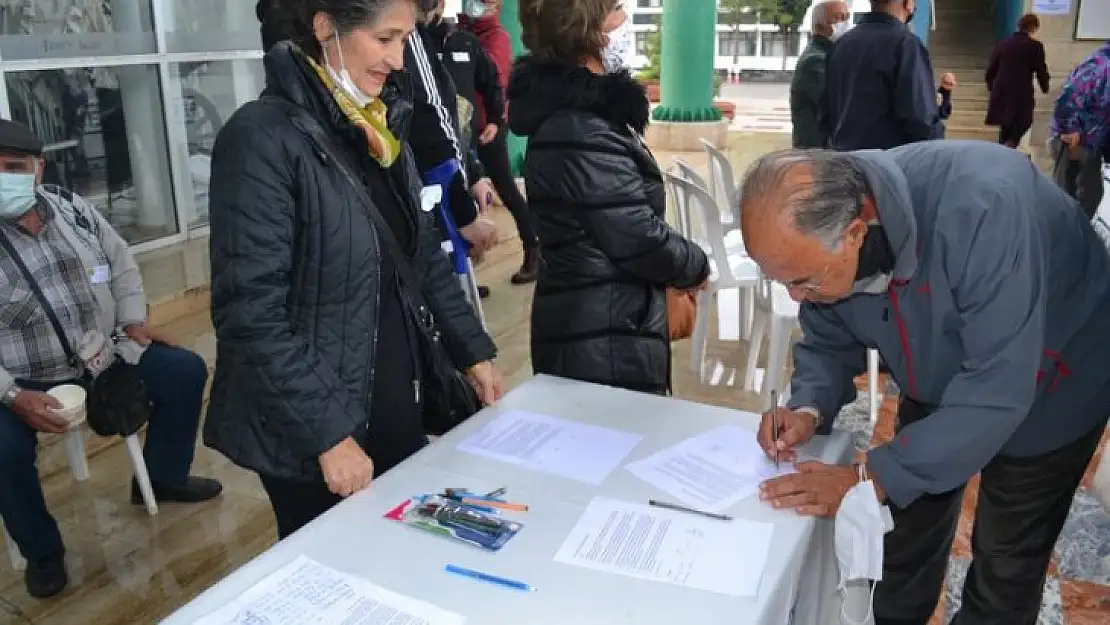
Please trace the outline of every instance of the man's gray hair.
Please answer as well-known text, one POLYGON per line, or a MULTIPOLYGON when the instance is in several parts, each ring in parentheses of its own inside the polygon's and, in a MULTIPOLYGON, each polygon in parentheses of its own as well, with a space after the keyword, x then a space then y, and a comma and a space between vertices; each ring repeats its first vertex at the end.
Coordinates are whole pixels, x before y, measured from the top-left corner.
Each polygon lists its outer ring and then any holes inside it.
POLYGON ((819 28, 831 28, 833 15, 832 5, 840 3, 840 0, 824 0, 813 6, 813 10, 811 16, 811 31, 816 33, 819 28))
POLYGON ((756 161, 745 174, 742 184, 741 195, 744 211, 751 209, 788 211, 793 217, 793 223, 798 232, 816 237, 830 250, 837 247, 848 225, 861 214, 864 198, 871 194, 865 175, 851 155, 827 150, 784 150, 765 155, 756 161), (806 181, 786 186, 788 175, 799 167, 811 174, 806 181))

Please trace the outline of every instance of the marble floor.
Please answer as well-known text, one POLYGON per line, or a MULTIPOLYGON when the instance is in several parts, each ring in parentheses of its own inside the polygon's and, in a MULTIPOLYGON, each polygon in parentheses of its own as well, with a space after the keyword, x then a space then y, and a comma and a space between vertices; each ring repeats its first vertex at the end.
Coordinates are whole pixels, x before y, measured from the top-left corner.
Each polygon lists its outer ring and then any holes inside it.
MULTIPOLYGON (((0 553, 0 625, 117 625, 154 623, 272 544, 277 539, 272 516, 258 480, 198 443, 194 472, 219 478, 225 484, 225 494, 217 500, 197 505, 165 504, 155 518, 128 502, 129 461, 121 445, 89 436, 88 446, 91 480, 77 484, 65 465, 60 446, 43 441, 40 468, 49 506, 58 519, 67 544, 71 586, 51 600, 35 600, 26 595, 21 576, 0 553)), ((1110 517, 1084 489, 1080 491, 1059 545, 1046 589, 1041 624, 1089 625, 1110 623, 1110 517)), ((527 321, 532 288, 509 286, 508 279, 520 262, 518 243, 508 236, 479 269, 482 280, 494 290, 485 307, 489 329, 500 348, 499 364, 514 386, 530 376, 527 321)), ((689 371, 689 346, 681 342, 675 347, 676 394, 683 398, 749 410, 761 408, 758 397, 741 389, 745 344, 732 339, 731 324, 721 324, 722 339, 711 340, 708 356, 713 368, 709 383, 701 383, 689 371)), ((866 392, 840 415, 837 426, 851 431, 860 450, 891 435, 897 390, 884 382, 885 395, 876 427, 869 422, 866 392)), ((955 606, 960 580, 967 567, 974 488, 969 491, 951 560, 949 589, 930 625, 943 625, 955 606)), ((211 361, 216 342, 205 310, 179 316, 166 326, 179 340, 211 361)), ((732 151, 739 169, 758 154, 782 145, 784 140, 771 135, 742 136, 732 151)), ((179 275, 189 288, 197 270, 179 270, 174 262, 161 258, 147 277, 179 275)), ((513 232, 507 214, 495 215, 506 232, 513 232)), ((702 167, 699 154, 682 155, 702 167)))

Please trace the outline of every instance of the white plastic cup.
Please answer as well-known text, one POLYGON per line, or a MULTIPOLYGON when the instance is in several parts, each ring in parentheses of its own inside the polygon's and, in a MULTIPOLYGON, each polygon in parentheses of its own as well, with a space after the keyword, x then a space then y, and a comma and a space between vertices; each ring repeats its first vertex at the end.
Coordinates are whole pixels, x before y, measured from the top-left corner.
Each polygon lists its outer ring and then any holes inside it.
POLYGON ((55 399, 60 403, 61 407, 53 410, 55 414, 67 420, 71 426, 78 424, 84 421, 86 417, 86 405, 87 393, 85 389, 75 384, 64 384, 48 389, 47 394, 55 399))

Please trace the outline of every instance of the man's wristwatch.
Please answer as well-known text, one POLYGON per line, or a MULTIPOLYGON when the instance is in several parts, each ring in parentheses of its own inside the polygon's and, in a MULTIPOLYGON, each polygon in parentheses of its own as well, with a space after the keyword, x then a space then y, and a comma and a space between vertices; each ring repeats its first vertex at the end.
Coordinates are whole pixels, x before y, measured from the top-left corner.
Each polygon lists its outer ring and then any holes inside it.
POLYGON ((21 391, 25 390, 17 385, 12 385, 0 398, 0 404, 1 404, 7 407, 11 407, 21 391))

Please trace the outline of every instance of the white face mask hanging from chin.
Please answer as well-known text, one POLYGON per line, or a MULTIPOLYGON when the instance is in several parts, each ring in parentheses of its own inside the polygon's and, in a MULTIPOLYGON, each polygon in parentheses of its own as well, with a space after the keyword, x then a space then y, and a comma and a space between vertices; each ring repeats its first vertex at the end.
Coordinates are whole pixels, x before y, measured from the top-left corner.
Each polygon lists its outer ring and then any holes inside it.
POLYGON ((893 528, 893 521, 888 508, 880 504, 872 481, 868 479, 864 465, 859 465, 859 481, 845 496, 834 519, 834 547, 840 575, 840 587, 843 600, 840 618, 845 625, 865 625, 873 616, 874 584, 882 579, 883 563, 883 536, 893 528), (867 609, 862 620, 853 620, 848 613, 849 582, 864 581, 871 585, 867 609))
POLYGON ((332 38, 336 43, 341 68, 338 72, 333 69, 329 59, 326 45, 321 45, 325 59, 326 69, 334 82, 347 96, 351 98, 359 108, 363 108, 374 101, 374 97, 365 94, 352 79, 347 68, 339 40, 338 30, 333 27, 335 34, 332 38))

